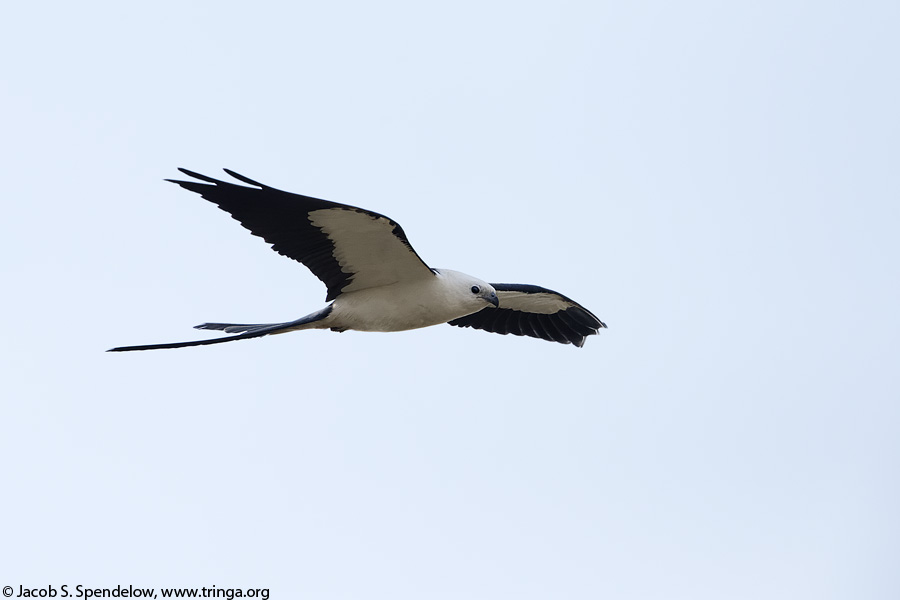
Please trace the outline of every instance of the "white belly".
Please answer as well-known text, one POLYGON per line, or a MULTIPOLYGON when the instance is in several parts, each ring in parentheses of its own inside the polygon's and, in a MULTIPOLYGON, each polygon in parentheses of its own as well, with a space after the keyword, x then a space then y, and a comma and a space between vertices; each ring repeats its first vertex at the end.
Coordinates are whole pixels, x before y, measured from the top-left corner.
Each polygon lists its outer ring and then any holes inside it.
POLYGON ((331 327, 367 331, 387 332, 414 329, 439 324, 476 312, 485 306, 473 303, 470 299, 448 291, 446 282, 441 276, 425 280, 343 293, 333 302, 333 311, 328 321, 331 327))

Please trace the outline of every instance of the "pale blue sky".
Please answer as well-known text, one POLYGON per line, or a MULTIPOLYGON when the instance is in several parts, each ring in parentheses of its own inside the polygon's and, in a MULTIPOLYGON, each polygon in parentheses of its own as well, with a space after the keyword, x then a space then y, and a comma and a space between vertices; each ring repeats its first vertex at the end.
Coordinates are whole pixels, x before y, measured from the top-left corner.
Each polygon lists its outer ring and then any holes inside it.
POLYGON ((900 310, 900 110, 900 7, 890 2, 379 3, 162 3, 20 3, 4 12, 0 98, 5 118, 0 148, 6 215, 0 224, 3 316, 0 470, 4 503, 0 585, 268 587, 272 598, 360 599, 892 599, 900 596, 900 310), (610 326, 581 349, 445 326, 397 334, 304 332, 221 346, 117 355, 102 352, 111 346, 196 339, 191 326, 206 321, 265 322, 296 318, 324 306, 324 286, 304 268, 272 252, 214 206, 168 183, 179 165, 214 176, 225 166, 272 186, 373 209, 400 221, 424 261, 493 281, 550 286, 583 303, 610 326))

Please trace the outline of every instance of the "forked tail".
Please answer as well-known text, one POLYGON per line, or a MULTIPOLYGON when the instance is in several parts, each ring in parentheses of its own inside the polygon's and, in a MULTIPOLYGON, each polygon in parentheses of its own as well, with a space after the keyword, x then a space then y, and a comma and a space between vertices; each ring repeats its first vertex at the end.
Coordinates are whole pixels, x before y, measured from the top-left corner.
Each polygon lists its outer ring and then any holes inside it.
POLYGON ((226 337, 183 342, 120 347, 112 348, 107 352, 121 352, 160 349, 177 348, 216 344, 260 337, 302 329, 308 329, 310 325, 326 318, 331 313, 332 307, 330 305, 323 309, 294 321, 282 323, 268 324, 248 324, 206 323, 195 326, 195 329, 216 330, 239 334, 226 337))

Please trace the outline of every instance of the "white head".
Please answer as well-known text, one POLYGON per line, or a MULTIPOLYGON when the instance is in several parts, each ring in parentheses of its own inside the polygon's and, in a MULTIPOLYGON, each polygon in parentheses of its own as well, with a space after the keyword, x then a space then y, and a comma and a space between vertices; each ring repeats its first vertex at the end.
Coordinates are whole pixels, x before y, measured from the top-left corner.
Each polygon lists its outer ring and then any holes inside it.
POLYGON ((492 285, 484 281, 460 272, 440 268, 437 273, 452 284, 451 289, 455 292, 455 296, 463 302, 470 305, 474 313, 488 306, 499 307, 499 302, 496 291, 492 285))

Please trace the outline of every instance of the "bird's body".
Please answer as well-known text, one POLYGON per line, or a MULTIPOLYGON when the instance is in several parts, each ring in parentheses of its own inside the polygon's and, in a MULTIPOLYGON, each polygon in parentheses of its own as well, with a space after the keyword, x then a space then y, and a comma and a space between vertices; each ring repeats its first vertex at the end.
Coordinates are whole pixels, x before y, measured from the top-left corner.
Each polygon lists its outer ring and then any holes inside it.
POLYGON ((480 310, 491 304, 490 295, 495 292, 489 284, 459 272, 443 269, 435 269, 435 273, 427 278, 343 293, 333 302, 333 309, 329 317, 335 325, 322 323, 328 328, 347 329, 361 331, 384 332, 403 331, 445 323, 480 310), (484 294, 472 294, 471 289, 474 285, 484 290, 484 294))
POLYGON ((294 321, 271 324, 206 323, 195 327, 237 334, 228 337, 185 342, 112 348, 111 352, 206 345, 306 329, 353 330, 379 332, 403 331, 445 323, 506 334, 525 335, 577 346, 606 325, 580 305, 556 292, 535 286, 515 284, 492 284, 454 270, 429 268, 416 254, 399 225, 385 216, 359 208, 277 190, 227 170, 233 177, 257 187, 239 186, 181 169, 183 173, 205 182, 172 181, 203 196, 231 214, 253 233, 264 238, 276 251, 301 262, 326 284, 329 306, 294 321))

